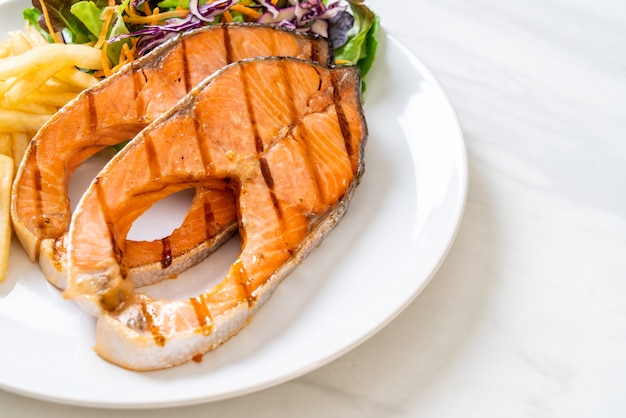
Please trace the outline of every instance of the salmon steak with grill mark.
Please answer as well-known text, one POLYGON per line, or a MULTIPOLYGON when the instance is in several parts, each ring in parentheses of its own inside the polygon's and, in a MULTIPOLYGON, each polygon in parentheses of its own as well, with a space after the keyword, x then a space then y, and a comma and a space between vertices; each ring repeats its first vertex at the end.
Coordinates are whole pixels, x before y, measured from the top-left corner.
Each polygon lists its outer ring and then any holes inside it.
MULTIPOLYGON (((332 59, 332 49, 327 39, 268 26, 251 24, 212 25, 187 33, 167 43, 84 92, 61 110, 37 133, 29 147, 14 184, 11 212, 16 234, 32 261, 38 261, 47 280, 59 288, 66 288, 66 234, 71 215, 68 187, 73 171, 86 160, 103 149, 129 139, 184 97, 193 87, 223 66, 241 59, 259 56, 289 56, 329 63, 332 59)), ((189 211, 182 224, 168 236, 154 241, 130 241, 127 246, 126 260, 130 276, 137 286, 147 285, 177 274, 203 259, 237 231, 234 195, 223 182, 216 181, 209 185, 198 186, 189 211)))
POLYGON ((89 311, 99 311, 95 349, 103 358, 128 369, 145 370, 165 368, 199 358, 238 332, 267 300, 277 285, 331 230, 342 217, 364 171, 364 149, 367 136, 367 128, 362 109, 360 72, 356 66, 331 66, 290 58, 273 57, 244 60, 228 65, 202 83, 173 108, 143 130, 99 173, 80 200, 72 218, 68 236, 68 287, 63 294, 89 311), (150 205, 170 194, 192 187, 212 187, 215 182, 228 185, 235 199, 241 251, 220 283, 191 298, 179 300, 154 299, 146 294, 136 293, 128 274, 126 236, 133 222, 150 205), (133 175, 127 176, 124 169, 132 167, 133 175))

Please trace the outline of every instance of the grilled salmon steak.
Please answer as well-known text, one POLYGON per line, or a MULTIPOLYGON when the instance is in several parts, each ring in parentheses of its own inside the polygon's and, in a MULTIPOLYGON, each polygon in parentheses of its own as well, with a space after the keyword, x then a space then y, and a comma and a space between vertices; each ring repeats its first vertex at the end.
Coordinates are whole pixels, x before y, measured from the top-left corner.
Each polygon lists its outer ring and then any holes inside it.
POLYGON ((200 356, 218 346, 241 329, 284 277, 314 248, 342 217, 364 170, 364 151, 367 129, 361 106, 360 71, 354 66, 335 67, 291 58, 272 57, 245 60, 228 65, 202 83, 173 108, 143 130, 99 173, 80 200, 72 218, 68 238, 68 288, 63 293, 91 312, 100 311, 97 328, 96 351, 105 359, 129 369, 146 370, 170 367, 200 356), (223 280, 199 295, 185 300, 157 300, 134 291, 132 281, 127 279, 126 236, 134 220, 149 206, 170 193, 193 187, 214 187, 215 182, 228 185, 235 198, 242 250, 223 280), (124 167, 132 167, 133 176, 126 176, 124 167))
MULTIPOLYGON (((329 63, 332 59, 332 49, 326 39, 273 27, 253 24, 233 24, 206 27, 183 35, 167 43, 81 94, 53 117, 36 135, 28 149, 14 184, 11 212, 16 234, 32 261, 39 260, 43 273, 50 282, 61 288, 66 287, 66 250, 65 236, 70 220, 68 185, 75 168, 104 148, 132 138, 143 128, 182 98, 198 83, 227 64, 245 58, 260 56, 289 56, 329 63)), ((205 185, 197 189, 189 212, 182 225, 169 236, 155 241, 128 242, 126 259, 129 275, 137 286, 146 285, 178 273, 204 258, 236 231, 236 217, 234 195, 222 184, 214 182, 210 189, 205 185)))

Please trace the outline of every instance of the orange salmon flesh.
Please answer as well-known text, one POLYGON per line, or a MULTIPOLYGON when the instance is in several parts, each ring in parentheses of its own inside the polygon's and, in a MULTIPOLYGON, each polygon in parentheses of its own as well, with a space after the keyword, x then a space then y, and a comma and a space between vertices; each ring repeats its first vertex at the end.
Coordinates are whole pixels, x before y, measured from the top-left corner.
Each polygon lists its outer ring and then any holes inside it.
POLYGON ((168 367, 188 361, 220 345, 245 325, 253 314, 267 299, 275 287, 324 237, 342 217, 364 170, 363 160, 367 129, 361 105, 360 74, 356 66, 332 66, 293 58, 274 57, 243 60, 228 65, 201 83, 182 100, 139 133, 101 172, 82 197, 71 220, 68 238, 68 285, 65 296, 101 311, 98 321, 96 350, 104 358, 126 368, 144 370, 168 367), (221 283, 188 300, 156 300, 135 292, 132 280, 127 279, 129 267, 127 234, 132 224, 150 205, 170 194, 189 188, 221 189, 233 196, 242 249, 221 283), (123 167, 133 167, 133 175, 129 177, 123 167))

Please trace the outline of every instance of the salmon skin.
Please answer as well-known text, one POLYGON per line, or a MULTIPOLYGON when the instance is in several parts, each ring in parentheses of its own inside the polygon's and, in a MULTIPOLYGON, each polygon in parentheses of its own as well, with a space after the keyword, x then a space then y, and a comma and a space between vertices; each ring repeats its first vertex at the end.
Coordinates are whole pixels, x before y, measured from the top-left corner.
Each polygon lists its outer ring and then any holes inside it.
MULTIPOLYGON (((32 261, 38 260, 45 277, 57 287, 66 288, 66 233, 70 220, 70 205, 67 188, 75 168, 102 149, 131 138, 162 113, 170 108, 203 79, 229 63, 249 57, 283 55, 329 63, 333 60, 331 44, 325 38, 302 34, 271 26, 251 24, 228 24, 210 26, 187 33, 167 43, 81 94, 45 124, 31 142, 14 184, 11 212, 16 234, 32 261)), ((215 181, 210 187, 202 186, 197 189, 188 214, 182 225, 169 236, 155 241, 131 241, 127 247, 127 262, 130 276, 137 286, 143 286, 177 274, 205 257, 236 232, 236 217, 234 197, 224 184, 215 181)))
POLYGON ((99 173, 80 200, 71 221, 68 246, 68 287, 63 294, 90 312, 99 312, 95 350, 104 358, 127 369, 146 370, 165 368, 199 358, 238 332, 269 297, 279 283, 326 235, 342 217, 364 171, 364 149, 368 131, 361 107, 361 85, 358 67, 348 66, 335 67, 298 59, 273 57, 244 60, 227 66, 201 84, 178 104, 142 131, 99 173), (235 198, 242 250, 219 285, 187 300, 157 300, 134 291, 132 281, 127 279, 126 235, 132 223, 145 207, 171 193, 216 182, 228 183, 235 198), (132 167, 134 176, 126 177, 122 167, 132 167))

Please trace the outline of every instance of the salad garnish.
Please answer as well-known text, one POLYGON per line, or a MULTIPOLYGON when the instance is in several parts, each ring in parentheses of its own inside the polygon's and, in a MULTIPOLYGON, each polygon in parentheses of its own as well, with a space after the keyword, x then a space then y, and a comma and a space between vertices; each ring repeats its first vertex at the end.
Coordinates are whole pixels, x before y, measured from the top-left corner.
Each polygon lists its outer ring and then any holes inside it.
POLYGON ((50 42, 91 44, 102 50, 103 71, 97 76, 106 77, 128 62, 140 57, 180 33, 208 25, 230 22, 255 22, 283 27, 298 31, 318 34, 328 38, 332 43, 337 63, 359 65, 363 79, 371 67, 375 57, 377 46, 376 35, 379 25, 379 17, 365 5, 365 0, 32 0, 33 7, 24 10, 23 15, 27 23, 35 28, 50 42))

